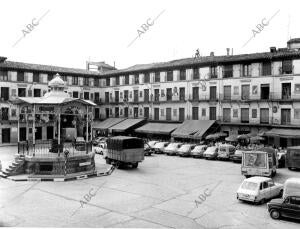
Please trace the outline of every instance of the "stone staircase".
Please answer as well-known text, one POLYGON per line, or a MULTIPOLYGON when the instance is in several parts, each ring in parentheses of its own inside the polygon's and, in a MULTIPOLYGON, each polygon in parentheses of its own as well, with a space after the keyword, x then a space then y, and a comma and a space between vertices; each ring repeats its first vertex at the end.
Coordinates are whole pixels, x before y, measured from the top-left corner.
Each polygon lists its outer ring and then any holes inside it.
POLYGON ((7 178, 8 176, 12 176, 14 175, 21 174, 19 173, 23 170, 22 166, 23 167, 25 159, 24 155, 19 155, 15 157, 15 161, 7 168, 6 169, 1 171, 0 173, 0 177, 7 178))

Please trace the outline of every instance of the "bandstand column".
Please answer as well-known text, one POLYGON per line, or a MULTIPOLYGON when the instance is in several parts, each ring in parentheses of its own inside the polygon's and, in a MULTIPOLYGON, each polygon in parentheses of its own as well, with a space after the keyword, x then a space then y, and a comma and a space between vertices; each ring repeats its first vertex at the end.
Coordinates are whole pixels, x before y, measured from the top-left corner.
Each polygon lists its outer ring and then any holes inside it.
POLYGON ((88 142, 88 106, 86 106, 86 142, 88 142))
POLYGON ((17 123, 17 133, 18 137, 17 135, 18 144, 20 141, 20 106, 18 106, 18 118, 19 116, 17 123))
POLYGON ((58 143, 60 146, 60 129, 61 115, 59 111, 58 118, 58 143))
POLYGON ((35 131, 36 133, 35 124, 36 119, 35 112, 35 105, 34 103, 33 110, 33 132, 32 130, 33 136, 33 143, 35 146, 35 131))

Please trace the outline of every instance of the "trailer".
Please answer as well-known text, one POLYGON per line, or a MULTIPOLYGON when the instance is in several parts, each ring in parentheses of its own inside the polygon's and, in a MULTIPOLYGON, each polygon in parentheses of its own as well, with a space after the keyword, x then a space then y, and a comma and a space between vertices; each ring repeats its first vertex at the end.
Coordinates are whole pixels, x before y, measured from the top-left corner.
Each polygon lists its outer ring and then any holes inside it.
POLYGON ((117 137, 112 137, 108 139, 107 140, 107 148, 104 152, 103 154, 107 164, 113 164, 118 166, 127 165, 132 166, 132 168, 136 168, 138 167, 138 163, 142 162, 144 159, 144 143, 142 139, 136 137, 120 136, 115 136, 117 137))

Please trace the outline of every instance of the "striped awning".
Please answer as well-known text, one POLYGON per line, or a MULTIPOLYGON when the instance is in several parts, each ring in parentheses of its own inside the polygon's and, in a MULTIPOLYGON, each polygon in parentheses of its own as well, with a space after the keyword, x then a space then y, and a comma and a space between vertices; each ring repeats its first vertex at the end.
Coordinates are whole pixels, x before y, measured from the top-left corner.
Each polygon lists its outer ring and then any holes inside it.
POLYGON ((180 124, 168 123, 147 123, 147 124, 141 127, 136 129, 135 132, 139 133, 156 134, 168 135, 177 128, 180 124))

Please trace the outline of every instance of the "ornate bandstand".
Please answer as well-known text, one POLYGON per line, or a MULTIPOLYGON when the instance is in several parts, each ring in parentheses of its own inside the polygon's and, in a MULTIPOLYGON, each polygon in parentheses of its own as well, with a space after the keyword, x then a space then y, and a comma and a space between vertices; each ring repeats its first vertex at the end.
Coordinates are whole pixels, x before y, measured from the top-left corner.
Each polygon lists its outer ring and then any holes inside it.
POLYGON ((33 177, 50 176, 64 177, 79 174, 87 174, 95 172, 95 166, 94 155, 91 142, 92 138, 92 110, 95 105, 92 101, 75 98, 71 98, 69 94, 65 91, 65 83, 57 73, 56 77, 49 82, 49 91, 42 97, 19 97, 16 102, 19 110, 18 131, 18 152, 14 163, 10 168, 9 175, 28 174, 33 177))

